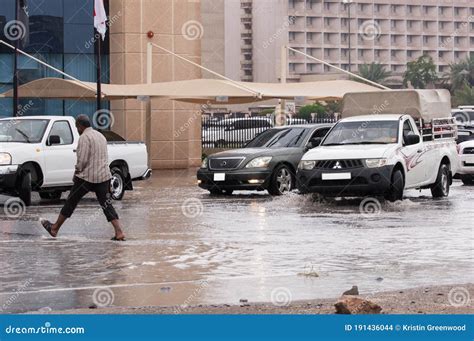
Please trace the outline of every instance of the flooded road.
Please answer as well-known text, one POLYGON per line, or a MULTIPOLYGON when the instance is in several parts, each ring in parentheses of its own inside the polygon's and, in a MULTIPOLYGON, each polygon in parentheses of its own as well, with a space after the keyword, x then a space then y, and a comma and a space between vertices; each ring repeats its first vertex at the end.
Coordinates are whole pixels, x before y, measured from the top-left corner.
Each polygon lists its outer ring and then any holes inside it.
MULTIPOLYGON (((155 172, 152 180, 136 184, 135 192, 127 192, 123 201, 114 203, 124 226, 129 241, 122 243, 108 241, 114 234, 92 196, 86 198, 63 228, 58 239, 48 238, 38 222, 39 218, 55 219, 64 202, 41 202, 37 199, 18 220, 8 217, 0 206, 0 309, 6 312, 67 309, 109 305, 122 306, 209 304, 238 304, 240 300, 277 302, 338 296, 353 285, 358 285, 361 293, 366 293, 425 285, 465 283, 473 281, 474 188, 455 182, 447 199, 433 200, 429 191, 408 191, 406 201, 395 203, 371 201, 361 208, 361 200, 316 201, 309 197, 295 194, 274 198, 263 193, 241 192, 229 197, 211 197, 195 185, 194 171, 155 172)), ((0 204, 9 198, 0 196, 0 204)))

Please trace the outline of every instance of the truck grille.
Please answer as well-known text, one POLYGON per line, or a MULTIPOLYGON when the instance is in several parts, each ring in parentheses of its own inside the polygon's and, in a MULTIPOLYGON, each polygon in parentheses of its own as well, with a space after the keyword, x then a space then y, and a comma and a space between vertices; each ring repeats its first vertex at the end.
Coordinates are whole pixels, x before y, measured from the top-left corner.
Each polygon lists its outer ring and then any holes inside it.
POLYGON ((463 150, 463 154, 474 154, 474 147, 470 147, 466 148, 463 150))
POLYGON ((363 164, 361 160, 354 159, 352 160, 325 160, 317 161, 315 168, 324 169, 350 169, 363 167, 363 164))
POLYGON ((214 158, 209 160, 209 168, 212 170, 228 170, 237 169, 240 165, 244 159, 243 157, 238 157, 240 158, 214 158))

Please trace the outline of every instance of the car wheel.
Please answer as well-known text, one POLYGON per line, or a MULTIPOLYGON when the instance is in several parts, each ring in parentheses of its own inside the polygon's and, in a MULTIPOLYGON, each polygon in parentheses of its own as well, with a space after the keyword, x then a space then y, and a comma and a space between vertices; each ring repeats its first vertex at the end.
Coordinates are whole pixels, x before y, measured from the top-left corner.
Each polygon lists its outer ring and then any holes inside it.
POLYGON ((112 199, 117 200, 117 201, 122 200, 125 193, 125 178, 122 172, 119 168, 115 167, 111 169, 112 177, 110 184, 110 191, 112 199))
POLYGON ((404 182, 404 178, 402 173, 400 170, 396 170, 393 174, 392 176, 390 188, 388 193, 385 195, 385 199, 391 202, 393 202, 398 201, 403 199, 404 187, 405 186, 404 182))
POLYGON ((431 186, 431 191, 433 198, 437 198, 446 197, 449 195, 450 187, 449 170, 449 166, 445 164, 442 164, 439 169, 438 174, 436 181, 432 187, 431 186))
POLYGON ((18 190, 19 196, 19 198, 24 202, 25 206, 30 206, 31 204, 32 190, 32 180, 31 173, 27 172, 24 172, 21 176, 18 190))
POLYGON ((61 198, 62 192, 63 191, 56 191, 52 192, 39 192, 40 198, 44 200, 58 200, 61 198))
POLYGON ((284 165, 279 165, 281 166, 277 166, 272 175, 271 181, 268 190, 269 194, 274 196, 278 196, 290 191, 293 189, 294 181, 294 177, 293 173, 288 166, 284 165))
POLYGON ((474 180, 473 176, 469 175, 462 175, 461 177, 461 181, 462 181, 464 185, 469 186, 474 184, 474 183, 473 179, 474 180))

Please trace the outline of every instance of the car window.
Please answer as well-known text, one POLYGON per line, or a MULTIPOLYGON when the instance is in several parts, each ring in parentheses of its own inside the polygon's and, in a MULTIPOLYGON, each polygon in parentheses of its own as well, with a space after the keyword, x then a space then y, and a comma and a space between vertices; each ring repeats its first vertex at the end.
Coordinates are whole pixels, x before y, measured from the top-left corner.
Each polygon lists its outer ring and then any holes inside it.
POLYGON ((405 140, 409 133, 412 132, 414 133, 413 129, 409 120, 406 120, 403 125, 403 135, 404 143, 406 143, 406 141, 405 140))
POLYGON ((321 138, 325 137, 328 132, 330 129, 328 126, 327 128, 323 128, 319 129, 316 130, 311 137, 311 139, 317 138, 321 138))
POLYGON ((49 136, 56 135, 60 137, 60 145, 68 145, 73 143, 73 137, 71 129, 69 123, 66 121, 58 121, 53 124, 51 131, 49 135, 49 136))
POLYGON ((292 147, 296 147, 300 145, 304 138, 305 134, 307 130, 303 128, 292 128, 294 129, 289 129, 282 131, 279 135, 275 136, 272 140, 270 140, 266 147, 271 148, 292 147))

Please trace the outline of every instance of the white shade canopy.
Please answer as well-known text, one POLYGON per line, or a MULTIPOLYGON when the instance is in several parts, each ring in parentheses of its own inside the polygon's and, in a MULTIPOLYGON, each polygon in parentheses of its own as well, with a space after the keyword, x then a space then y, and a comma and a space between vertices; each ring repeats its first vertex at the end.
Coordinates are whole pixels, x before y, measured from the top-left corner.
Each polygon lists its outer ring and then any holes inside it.
MULTIPOLYGON (((225 103, 229 104, 246 103, 270 99, 292 99, 300 97, 310 100, 326 100, 341 99, 347 92, 371 92, 380 90, 372 86, 354 81, 341 80, 295 83, 251 83, 212 79, 195 79, 190 80, 145 84, 129 84, 125 85, 111 84, 102 84, 102 97, 106 100, 125 99, 143 97, 168 98, 181 101, 196 103, 225 103)), ((65 99, 92 100, 96 98, 96 83, 75 81, 58 78, 43 78, 21 85, 18 90, 20 97, 25 98, 65 99)), ((13 89, 0 95, 0 97, 13 97, 13 89)))

